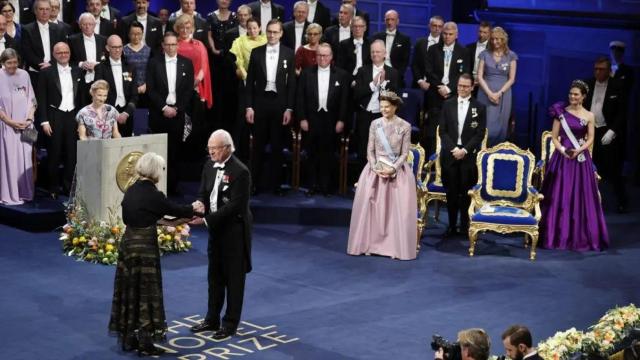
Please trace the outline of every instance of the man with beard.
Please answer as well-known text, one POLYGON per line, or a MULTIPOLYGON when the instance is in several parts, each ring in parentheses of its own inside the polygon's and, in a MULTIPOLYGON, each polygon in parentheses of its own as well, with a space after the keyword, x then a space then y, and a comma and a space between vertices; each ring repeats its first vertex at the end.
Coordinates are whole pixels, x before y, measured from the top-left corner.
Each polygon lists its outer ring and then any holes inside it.
POLYGON ((502 333, 502 339, 506 354, 507 357, 513 360, 543 360, 538 354, 535 348, 532 347, 532 337, 528 328, 521 325, 512 325, 502 333))

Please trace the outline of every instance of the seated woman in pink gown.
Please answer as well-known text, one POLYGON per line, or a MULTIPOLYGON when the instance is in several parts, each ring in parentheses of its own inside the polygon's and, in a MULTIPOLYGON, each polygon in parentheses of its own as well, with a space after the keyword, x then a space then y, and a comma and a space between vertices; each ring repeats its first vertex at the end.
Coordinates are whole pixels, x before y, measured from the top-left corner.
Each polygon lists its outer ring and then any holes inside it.
POLYGON ((416 182, 411 168, 406 161, 410 145, 411 125, 394 114, 403 101, 394 92, 383 92, 380 97, 380 109, 383 116, 373 121, 370 127, 367 151, 368 161, 359 178, 352 211, 347 253, 351 255, 375 254, 403 260, 411 260, 416 258, 417 218, 416 182))

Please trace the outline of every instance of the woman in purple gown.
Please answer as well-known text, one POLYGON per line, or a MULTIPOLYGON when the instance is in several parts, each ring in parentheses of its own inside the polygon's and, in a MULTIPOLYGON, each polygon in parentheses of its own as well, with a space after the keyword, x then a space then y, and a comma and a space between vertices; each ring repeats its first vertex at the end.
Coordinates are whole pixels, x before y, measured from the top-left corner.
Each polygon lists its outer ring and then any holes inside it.
POLYGON ((552 139, 555 149, 546 167, 542 191, 544 198, 542 205, 541 233, 544 247, 580 251, 594 250, 598 251, 608 248, 609 238, 600 200, 597 182, 589 149, 594 140, 594 115, 583 107, 582 103, 589 90, 585 82, 576 79, 571 85, 568 106, 561 102, 550 107, 550 114, 554 119, 552 131, 552 139))
POLYGON ((33 127, 33 120, 36 104, 34 93, 27 71, 18 68, 19 64, 18 53, 13 49, 9 48, 4 50, 0 58, 3 67, 0 71, 0 203, 10 205, 18 205, 33 199, 34 191, 32 154, 33 144, 21 140, 21 131, 27 128, 33 127))

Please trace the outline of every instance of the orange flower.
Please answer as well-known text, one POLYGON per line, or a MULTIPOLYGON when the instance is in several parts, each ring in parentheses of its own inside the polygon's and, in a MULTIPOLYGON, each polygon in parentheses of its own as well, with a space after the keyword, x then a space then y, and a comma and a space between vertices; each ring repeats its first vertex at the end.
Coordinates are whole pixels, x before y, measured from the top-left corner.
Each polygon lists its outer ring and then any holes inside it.
POLYGON ((111 229, 112 234, 117 235, 119 234, 120 230, 118 226, 113 226, 111 229))

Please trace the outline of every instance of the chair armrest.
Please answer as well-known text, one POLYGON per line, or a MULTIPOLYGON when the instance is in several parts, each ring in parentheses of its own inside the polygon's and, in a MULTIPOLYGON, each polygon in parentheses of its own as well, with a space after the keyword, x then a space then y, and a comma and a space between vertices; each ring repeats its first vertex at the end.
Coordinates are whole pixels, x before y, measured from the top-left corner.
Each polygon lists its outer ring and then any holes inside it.
POLYGON ((482 206, 479 201, 480 200, 480 196, 479 191, 480 193, 481 186, 480 184, 476 184, 467 192, 469 197, 471 198, 470 204, 468 209, 468 213, 469 219, 473 216, 477 208, 479 208, 482 206))
POLYGON ((540 203, 544 198, 544 195, 542 194, 536 189, 532 186, 528 186, 528 192, 529 196, 531 196, 533 201, 533 205, 532 207, 534 211, 533 215, 535 219, 539 222, 541 218, 541 214, 540 203))

